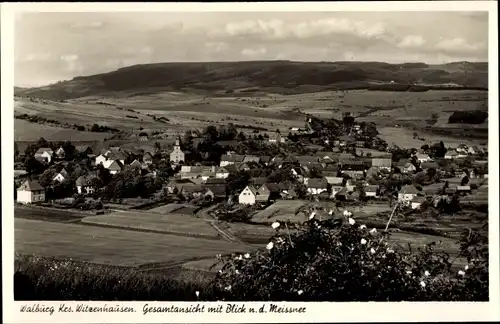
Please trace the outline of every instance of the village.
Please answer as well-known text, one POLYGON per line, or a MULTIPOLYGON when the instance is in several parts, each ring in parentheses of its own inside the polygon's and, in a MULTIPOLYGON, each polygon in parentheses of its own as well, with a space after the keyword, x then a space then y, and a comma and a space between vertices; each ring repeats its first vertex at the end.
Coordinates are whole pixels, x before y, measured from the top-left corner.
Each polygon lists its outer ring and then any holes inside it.
POLYGON ((16 156, 20 170, 15 171, 16 203, 27 205, 41 205, 49 208, 71 210, 83 210, 97 214, 126 209, 127 201, 140 201, 139 210, 173 203, 196 207, 210 207, 210 216, 233 221, 251 221, 252 216, 278 202, 284 204, 293 200, 335 202, 336 206, 351 205, 363 206, 384 205, 391 208, 397 202, 402 208, 411 212, 425 209, 429 206, 442 210, 454 204, 478 209, 478 205, 487 205, 487 182, 488 174, 487 149, 463 144, 453 148, 446 148, 442 142, 415 148, 401 148, 388 145, 376 136, 376 126, 372 124, 358 123, 347 113, 342 120, 323 120, 307 115, 304 128, 291 128, 287 136, 276 133, 261 135, 241 133, 231 124, 221 127, 209 126, 201 133, 190 132, 176 138, 173 146, 164 148, 157 142, 153 145, 142 144, 150 142, 147 132, 138 133, 139 145, 131 148, 111 146, 96 152, 88 145, 74 146, 70 143, 49 143, 42 139, 16 156))

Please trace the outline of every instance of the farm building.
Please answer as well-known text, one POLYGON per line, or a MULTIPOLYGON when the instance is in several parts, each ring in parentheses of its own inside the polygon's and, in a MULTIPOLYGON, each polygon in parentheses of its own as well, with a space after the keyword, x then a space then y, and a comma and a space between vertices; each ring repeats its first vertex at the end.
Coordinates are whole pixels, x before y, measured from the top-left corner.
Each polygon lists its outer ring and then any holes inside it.
POLYGON ((93 175, 84 175, 86 176, 81 176, 76 179, 75 184, 77 189, 77 193, 80 194, 86 194, 84 193, 90 194, 94 193, 96 188, 95 187, 95 181, 97 180, 97 176, 93 175))
POLYGON ((186 186, 195 186, 196 182, 191 179, 175 179, 171 181, 164 187, 166 188, 168 193, 172 194, 176 193, 181 192, 182 188, 186 186))
POLYGON ((417 153, 416 156, 417 159, 420 163, 432 161, 432 160, 428 154, 421 153, 417 153))
POLYGON ((412 185, 406 185, 399 191, 398 196, 398 198, 399 200, 408 202, 418 195, 419 191, 412 185))
POLYGON ((110 174, 115 174, 121 172, 123 168, 123 163, 119 160, 108 160, 104 166, 106 168, 109 170, 110 174))
POLYGON ((52 160, 54 152, 49 148, 39 148, 35 153, 35 159, 36 159, 40 161, 50 163, 52 160))
POLYGON ((244 155, 239 155, 233 154, 235 155, 222 155, 220 165, 220 167, 224 167, 229 165, 233 165, 236 163, 242 163, 245 157, 244 155))
POLYGON ((45 189, 36 181, 30 180, 26 180, 17 190, 17 202, 25 204, 44 202, 45 200, 45 189))
POLYGON ((283 143, 285 142, 285 138, 280 135, 282 134, 278 133, 274 133, 269 136, 269 143, 273 143, 275 144, 279 143, 283 143))
POLYGON ((343 178, 341 177, 334 177, 326 176, 324 177, 328 184, 333 186, 338 185, 336 186, 341 186, 343 182, 343 178))
POLYGON ((63 147, 61 147, 56 150, 55 154, 57 158, 62 159, 65 157, 65 149, 64 151, 63 147))
POLYGON ((153 163, 153 156, 150 152, 146 152, 143 157, 143 162, 145 165, 149 165, 153 163))
POLYGON ((377 198, 379 194, 379 186, 377 185, 369 185, 364 188, 364 189, 366 196, 366 197, 377 198))
POLYGON ((390 171, 392 166, 392 162, 391 158, 373 158, 372 161, 372 167, 375 167, 379 169, 384 169, 388 171, 390 171))
POLYGON ((101 154, 96 157, 96 165, 104 164, 107 160, 107 157, 105 155, 101 154))
POLYGON ((63 169, 61 171, 54 176, 53 181, 56 182, 63 182, 68 176, 67 170, 63 169))
POLYGON ((307 192, 310 194, 314 195, 318 195, 322 193, 322 192, 326 192, 328 188, 328 184, 325 178, 309 178, 307 182, 307 192))
POLYGON ((175 144, 173 150, 170 154, 170 162, 173 164, 178 164, 185 161, 185 154, 182 150, 181 151, 179 138, 177 138, 175 142, 175 144))
POLYGON ((239 204, 250 205, 254 205, 256 202, 257 190, 252 186, 247 186, 239 195, 238 200, 239 204))

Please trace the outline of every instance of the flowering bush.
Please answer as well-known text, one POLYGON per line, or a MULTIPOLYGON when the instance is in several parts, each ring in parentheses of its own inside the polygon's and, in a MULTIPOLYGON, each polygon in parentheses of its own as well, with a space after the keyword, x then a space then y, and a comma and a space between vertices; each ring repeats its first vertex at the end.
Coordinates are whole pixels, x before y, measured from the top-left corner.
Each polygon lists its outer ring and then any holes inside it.
POLYGON ((444 301, 488 300, 488 264, 487 249, 484 245, 487 240, 476 233, 462 240, 460 256, 468 259, 468 265, 460 270, 456 269, 450 256, 443 252, 436 251, 433 243, 415 251, 389 245, 388 240, 389 232, 380 232, 357 223, 350 213, 345 213, 345 221, 338 219, 334 220, 318 221, 314 216, 302 225, 296 226, 289 223, 272 223, 276 233, 271 239, 265 250, 241 255, 234 255, 219 258, 224 265, 215 279, 217 298, 224 300, 260 301, 444 301))

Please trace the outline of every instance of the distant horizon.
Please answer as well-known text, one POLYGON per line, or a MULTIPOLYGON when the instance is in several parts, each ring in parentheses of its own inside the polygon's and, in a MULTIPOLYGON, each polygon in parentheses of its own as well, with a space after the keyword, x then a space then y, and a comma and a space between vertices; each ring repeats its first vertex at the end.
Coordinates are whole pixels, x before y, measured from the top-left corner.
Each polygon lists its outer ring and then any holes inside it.
POLYGON ((282 62, 305 63, 384 63, 393 65, 414 64, 425 64, 431 66, 435 66, 461 63, 488 64, 488 61, 452 61, 444 63, 430 63, 419 61, 386 62, 384 61, 351 61, 347 60, 329 61, 311 61, 289 60, 241 60, 237 61, 197 61, 189 62, 183 61, 173 62, 163 62, 141 63, 125 66, 119 68, 97 73, 85 75, 77 75, 69 79, 60 80, 56 80, 50 83, 34 85, 22 85, 14 84, 14 88, 21 88, 25 89, 47 87, 62 82, 67 82, 75 79, 76 78, 83 78, 101 74, 105 74, 127 68, 136 66, 149 65, 174 64, 191 64, 224 63, 240 63, 263 62, 282 62))
POLYGON ((270 61, 322 62, 357 61, 383 62, 397 64, 408 62, 428 62, 425 64, 440 64, 459 61, 482 62, 488 60, 488 11, 422 11, 418 12, 322 11, 297 12, 281 11, 255 12, 233 12, 229 14, 221 12, 28 12, 16 16, 14 32, 14 78, 16 84, 32 87, 46 85, 84 75, 94 75, 138 64, 171 63, 270 61))

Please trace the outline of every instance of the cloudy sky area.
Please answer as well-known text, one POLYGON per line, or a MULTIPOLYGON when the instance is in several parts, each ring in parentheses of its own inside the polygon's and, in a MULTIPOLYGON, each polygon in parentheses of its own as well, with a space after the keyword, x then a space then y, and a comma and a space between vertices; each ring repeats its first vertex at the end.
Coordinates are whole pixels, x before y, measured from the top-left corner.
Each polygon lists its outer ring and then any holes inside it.
POLYGON ((89 75, 111 71, 125 66, 159 62, 238 61, 261 60, 336 61, 348 60, 364 61, 444 63, 454 61, 487 61, 488 47, 488 13, 475 12, 221 12, 175 13, 26 13, 16 16, 15 29, 15 85, 20 86, 39 86, 83 75, 89 75))

